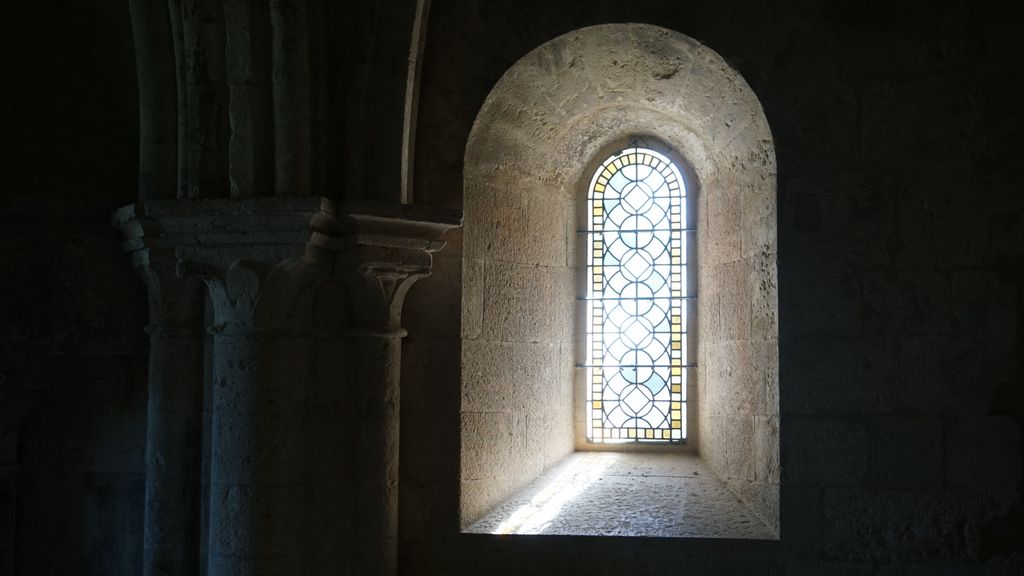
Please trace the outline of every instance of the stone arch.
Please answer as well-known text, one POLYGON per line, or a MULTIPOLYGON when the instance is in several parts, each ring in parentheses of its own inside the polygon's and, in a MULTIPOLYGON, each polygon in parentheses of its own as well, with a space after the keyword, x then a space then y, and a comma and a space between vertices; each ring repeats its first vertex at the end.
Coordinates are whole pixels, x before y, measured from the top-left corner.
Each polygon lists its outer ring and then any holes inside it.
POLYGON ((465 153, 464 212, 461 493, 463 522, 470 521, 578 447, 573 442, 574 393, 581 386, 575 364, 576 197, 594 159, 615 142, 634 135, 655 137, 677 153, 691 170, 689 188, 698 192, 699 324, 697 419, 691 426, 691 444, 731 488, 778 534, 778 365, 776 245, 776 167, 771 133, 758 99, 743 79, 716 52, 677 32, 646 24, 607 24, 572 31, 539 47, 514 64, 491 91, 474 122, 465 153))

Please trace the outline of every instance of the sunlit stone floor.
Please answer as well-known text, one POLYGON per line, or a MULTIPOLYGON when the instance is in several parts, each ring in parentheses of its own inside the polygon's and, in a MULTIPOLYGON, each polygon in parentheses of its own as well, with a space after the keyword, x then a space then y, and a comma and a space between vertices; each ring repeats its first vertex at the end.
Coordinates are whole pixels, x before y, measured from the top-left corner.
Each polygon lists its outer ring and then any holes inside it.
POLYGON ((465 531, 473 533, 504 534, 541 534, 764 539, 774 538, 773 534, 710 470, 699 457, 689 455, 577 452, 568 457, 525 489, 497 507, 465 531))

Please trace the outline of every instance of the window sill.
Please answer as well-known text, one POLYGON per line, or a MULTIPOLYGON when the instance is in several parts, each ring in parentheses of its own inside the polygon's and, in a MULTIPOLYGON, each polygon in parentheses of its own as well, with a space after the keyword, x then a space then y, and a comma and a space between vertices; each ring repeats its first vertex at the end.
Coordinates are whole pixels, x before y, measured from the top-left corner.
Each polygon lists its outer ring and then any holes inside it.
POLYGON ((532 534, 690 538, 776 539, 771 530, 719 480, 699 456, 688 454, 656 454, 589 452, 577 452, 570 455, 527 487, 498 506, 464 531, 470 533, 495 534, 532 534))

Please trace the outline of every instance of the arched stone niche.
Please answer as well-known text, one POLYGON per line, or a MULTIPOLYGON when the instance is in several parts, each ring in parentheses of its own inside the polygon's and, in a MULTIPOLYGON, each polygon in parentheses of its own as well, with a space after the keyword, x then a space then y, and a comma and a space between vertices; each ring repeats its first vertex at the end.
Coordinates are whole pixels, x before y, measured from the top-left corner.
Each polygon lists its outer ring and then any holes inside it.
POLYGON ((576 321, 577 267, 584 264, 582 253, 577 258, 578 205, 595 160, 617 142, 639 135, 660 141, 684 161, 688 193, 697 195, 699 316, 697 386, 690 389, 688 401, 697 405, 689 427, 688 449, 697 451, 729 487, 778 534, 778 366, 776 236, 776 169, 771 133, 758 99, 742 78, 714 51, 679 33, 649 24, 609 24, 580 29, 545 43, 512 66, 492 90, 475 120, 465 154, 461 442, 461 519, 466 525, 579 447, 574 439, 574 391, 582 385, 576 364, 576 321))

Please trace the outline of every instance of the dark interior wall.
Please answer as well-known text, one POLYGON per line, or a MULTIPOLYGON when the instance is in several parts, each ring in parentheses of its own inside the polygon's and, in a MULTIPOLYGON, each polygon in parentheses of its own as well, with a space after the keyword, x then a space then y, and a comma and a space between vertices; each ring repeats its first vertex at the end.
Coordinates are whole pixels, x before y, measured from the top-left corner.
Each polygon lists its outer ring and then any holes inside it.
POLYGON ((144 295, 108 221, 110 210, 134 200, 137 190, 137 103, 133 43, 127 3, 116 0, 90 3, 42 0, 5 5, 0 23, 0 61, 5 74, 0 97, 0 174, 0 394, 0 574, 136 574, 140 570, 145 416, 144 295))
MULTIPOLYGON (((404 535, 402 554, 409 573, 565 573, 588 569, 595 574, 767 571, 766 565, 806 574, 1014 573, 1022 561, 1021 464, 1024 285, 1024 163, 1018 151, 1024 132, 1024 49, 1019 38, 1022 7, 984 8, 961 2, 755 2, 434 0, 428 32, 417 149, 416 196, 431 205, 460 206, 464 146, 479 106, 503 72, 528 51, 562 33, 589 24, 619 21, 650 22, 685 33, 715 49, 737 68, 761 100, 774 134, 779 170, 779 263, 783 487, 782 542, 774 545, 724 542, 456 537, 458 508, 452 477, 419 474, 417 519, 402 522, 423 528, 404 535)), ((144 295, 106 220, 112 210, 135 199, 137 183, 137 102, 130 22, 127 3, 38 0, 5 7, 0 27, 5 80, 0 97, 3 184, 0 197, 0 574, 139 574, 141 562, 146 361, 144 295)), ((401 141, 393 113, 386 128, 375 123, 375 81, 397 93, 393 70, 383 79, 353 79, 334 55, 323 97, 347 115, 327 118, 345 137, 322 133, 327 195, 344 196, 345 187, 363 190, 363 175, 345 185, 352 169, 397 167, 395 160, 361 161, 363 135, 380 127, 371 157, 401 141)), ((332 2, 326 8, 332 54, 353 53, 357 66, 374 60, 355 38, 376 38, 386 11, 337 13, 332 2)), ((422 430, 434 430, 443 471, 454 468, 458 435, 419 414, 422 430)), ((458 370, 458 358, 436 355, 421 337, 419 348, 434 379, 458 370)), ((400 42, 384 38, 375 47, 392 65, 408 58, 400 42)), ((438 464, 403 457, 403 478, 438 464)), ((442 411, 453 418, 459 394, 448 382, 442 411)))
MULTIPOLYGON (((594 539, 447 537, 454 519, 434 516, 432 528, 403 549, 405 566, 431 566, 443 573, 668 573, 684 567, 709 573, 766 571, 765 562, 788 573, 1013 573, 1024 560, 1020 503, 1022 470, 1022 256, 1024 252, 1024 181, 1016 143, 1024 133, 1024 52, 1013 23, 1024 17, 1022 8, 974 7, 955 2, 867 3, 771 2, 488 2, 434 1, 424 65, 416 171, 417 198, 435 205, 460 207, 466 141, 481 104, 503 73, 531 49, 563 33, 589 24, 629 21, 653 23, 682 32, 716 50, 739 71, 760 98, 773 133, 778 161, 782 524, 781 544, 621 541, 594 539)), ((448 484, 438 479, 434 486, 441 495, 448 484)))

